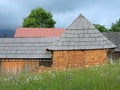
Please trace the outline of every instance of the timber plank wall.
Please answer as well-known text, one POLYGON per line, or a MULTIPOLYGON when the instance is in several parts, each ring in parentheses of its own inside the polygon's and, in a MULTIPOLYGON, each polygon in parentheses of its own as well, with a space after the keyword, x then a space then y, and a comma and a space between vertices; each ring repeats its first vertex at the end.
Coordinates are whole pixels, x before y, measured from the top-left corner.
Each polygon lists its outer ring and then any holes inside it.
POLYGON ((113 60, 116 61, 116 60, 120 60, 120 52, 114 52, 112 55, 113 60))
POLYGON ((53 54, 53 61, 54 61, 53 63, 53 67, 81 67, 93 65, 99 64, 103 64, 107 62, 107 50, 84 50, 82 51, 54 51, 53 54))
POLYGON ((31 71, 36 69, 37 68, 42 65, 47 66, 51 66, 52 62, 50 60, 46 60, 45 62, 45 60, 35 59, 0 59, 0 74, 5 75, 10 75, 8 74, 13 75, 19 74, 22 73, 32 72, 31 71))

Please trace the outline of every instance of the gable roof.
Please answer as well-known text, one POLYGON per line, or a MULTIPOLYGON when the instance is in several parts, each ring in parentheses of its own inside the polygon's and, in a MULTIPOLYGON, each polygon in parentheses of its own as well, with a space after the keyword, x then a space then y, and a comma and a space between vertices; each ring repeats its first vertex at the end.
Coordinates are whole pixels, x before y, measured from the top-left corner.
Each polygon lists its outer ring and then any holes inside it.
POLYGON ((103 34, 112 42, 118 47, 115 48, 115 52, 120 52, 120 32, 104 32, 103 34))
POLYGON ((111 48, 115 48, 116 46, 111 42, 99 31, 82 15, 80 14, 73 22, 66 30, 63 35, 62 34, 59 40, 58 40, 54 43, 47 49, 51 50, 79 50, 94 49, 100 49, 111 48))
POLYGON ((97 29, 84 17, 81 13, 72 23, 67 29, 70 30, 68 29, 79 30, 86 30, 97 29))
POLYGON ((47 47, 58 38, 52 38, 48 37, 50 38, 0 38, 0 58, 52 58, 51 52, 47 51, 46 50, 47 47))
POLYGON ((59 28, 17 28, 15 33, 14 37, 58 37, 62 34, 64 33, 65 29, 59 28))

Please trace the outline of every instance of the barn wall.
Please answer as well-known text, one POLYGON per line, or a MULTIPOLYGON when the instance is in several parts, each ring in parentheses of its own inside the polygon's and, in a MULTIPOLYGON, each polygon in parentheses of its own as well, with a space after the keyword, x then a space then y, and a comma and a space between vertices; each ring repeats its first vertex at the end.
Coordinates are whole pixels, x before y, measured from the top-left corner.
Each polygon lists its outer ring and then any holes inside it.
POLYGON ((0 62, 0 74, 1 72, 1 60, 0 62))
POLYGON ((109 50, 108 53, 108 60, 113 63, 114 62, 120 60, 120 52, 116 52, 113 50, 109 50))
POLYGON ((120 52, 114 52, 112 55, 113 60, 115 61, 120 60, 120 52))
POLYGON ((102 64, 107 62, 107 50, 86 50, 82 51, 54 51, 53 54, 53 66, 56 67, 82 67, 88 65, 102 64))
POLYGON ((44 62, 43 60, 37 59, 0 59, 0 73, 7 75, 11 74, 16 75, 16 74, 30 72, 41 65, 48 66, 50 66, 51 62, 49 60, 47 64, 47 61, 44 62))

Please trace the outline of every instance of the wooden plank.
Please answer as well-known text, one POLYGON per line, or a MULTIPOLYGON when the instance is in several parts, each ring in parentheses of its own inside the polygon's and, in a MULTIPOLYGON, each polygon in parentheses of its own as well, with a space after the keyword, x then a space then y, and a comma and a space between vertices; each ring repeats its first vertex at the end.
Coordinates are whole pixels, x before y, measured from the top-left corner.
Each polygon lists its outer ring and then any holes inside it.
POLYGON ((29 60, 23 59, 2 59, 0 62, 0 69, 2 74, 12 74, 17 75, 15 74, 30 72, 37 67, 39 67, 39 61, 37 58, 36 60, 32 59, 28 61, 29 60))

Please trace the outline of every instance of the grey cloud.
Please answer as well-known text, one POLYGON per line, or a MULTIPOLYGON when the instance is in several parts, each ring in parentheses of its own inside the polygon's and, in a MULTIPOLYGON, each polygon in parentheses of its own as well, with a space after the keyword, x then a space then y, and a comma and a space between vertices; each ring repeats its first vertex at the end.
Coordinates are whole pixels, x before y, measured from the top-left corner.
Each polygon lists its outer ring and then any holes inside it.
POLYGON ((48 11, 50 11, 53 15, 56 22, 57 22, 56 27, 63 27, 63 28, 68 26, 72 21, 74 19, 81 13, 87 17, 92 23, 104 24, 109 27, 111 23, 118 19, 120 15, 119 8, 120 2, 119 0, 113 1, 115 0, 2 0, 0 4, 0 28, 12 28, 14 29, 22 25, 23 18, 27 16, 31 11, 33 9, 37 7, 41 7, 48 11))
POLYGON ((21 5, 25 7, 23 8, 32 9, 36 7, 42 7, 47 10, 58 13, 62 12, 66 12, 70 11, 70 12, 75 10, 76 9, 82 7, 80 8, 87 6, 88 6, 88 5, 90 1, 89 0, 85 0, 87 1, 85 2, 81 0, 48 0, 50 1, 46 0, 28 0, 22 1, 24 0, 19 1, 13 0, 17 2, 16 3, 21 5))

